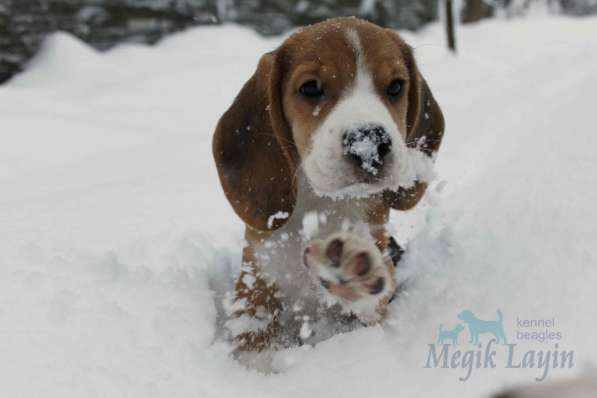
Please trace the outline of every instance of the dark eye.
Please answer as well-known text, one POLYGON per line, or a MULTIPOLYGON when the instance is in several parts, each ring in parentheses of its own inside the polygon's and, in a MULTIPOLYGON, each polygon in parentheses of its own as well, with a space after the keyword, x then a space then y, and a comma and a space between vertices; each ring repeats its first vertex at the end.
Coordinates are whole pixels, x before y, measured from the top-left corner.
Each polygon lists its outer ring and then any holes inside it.
POLYGON ((402 89, 403 81, 396 79, 397 80, 393 80, 387 87, 386 90, 386 94, 390 97, 394 97, 394 98, 400 95, 402 89))
POLYGON ((324 93, 321 81, 313 79, 314 80, 309 80, 302 84, 299 89, 299 93, 304 96, 313 98, 322 96, 324 93))

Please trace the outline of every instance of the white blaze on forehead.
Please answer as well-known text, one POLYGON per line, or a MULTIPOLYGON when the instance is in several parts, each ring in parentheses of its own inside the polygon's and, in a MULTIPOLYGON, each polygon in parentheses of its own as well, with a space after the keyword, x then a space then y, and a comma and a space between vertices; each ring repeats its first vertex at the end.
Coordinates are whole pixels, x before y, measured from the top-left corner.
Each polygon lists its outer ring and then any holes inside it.
POLYGON ((354 82, 353 91, 357 90, 362 91, 374 92, 374 87, 371 76, 364 63, 363 57, 364 57, 360 38, 358 32, 353 29, 348 29, 345 34, 352 48, 355 55, 356 71, 356 76, 354 82))

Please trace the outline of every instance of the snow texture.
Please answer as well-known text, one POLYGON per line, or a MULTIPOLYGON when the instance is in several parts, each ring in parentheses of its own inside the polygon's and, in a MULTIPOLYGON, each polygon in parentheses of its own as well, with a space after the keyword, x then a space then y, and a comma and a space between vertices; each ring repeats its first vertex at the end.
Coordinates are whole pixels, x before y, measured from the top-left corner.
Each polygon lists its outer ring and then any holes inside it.
POLYGON ((349 138, 344 138, 344 155, 351 155, 356 157, 360 160, 361 168, 365 171, 373 175, 377 175, 379 172, 379 167, 383 165, 383 160, 379 150, 380 145, 390 145, 390 139, 388 135, 383 135, 367 134, 364 130, 360 129, 352 133, 349 138))
POLYGON ((301 232, 305 238, 315 238, 319 229, 320 218, 317 211, 311 211, 304 215, 302 222, 303 226, 301 232))
MULTIPOLYGON (((552 370, 548 379, 563 378, 596 365, 597 293, 597 166, 594 110, 597 87, 597 19, 544 18, 515 21, 493 21, 459 29, 459 56, 445 53, 442 27, 435 25, 404 38, 416 48, 420 66, 447 118, 447 132, 436 165, 440 186, 430 188, 429 200, 408 213, 392 213, 391 227, 409 248, 397 272, 404 289, 390 306, 387 320, 381 325, 336 334, 317 345, 296 346, 271 354, 274 374, 264 375, 244 369, 230 355, 233 348, 225 331, 231 289, 239 270, 244 228, 222 195, 211 153, 211 137, 218 118, 253 71, 261 54, 275 47, 281 39, 264 40, 248 30, 232 26, 188 30, 151 47, 127 44, 100 55, 67 34, 55 34, 26 72, 0 89, 0 370, 0 396, 43 397, 305 397, 421 396, 482 397, 513 384, 532 382, 539 369, 478 369, 466 383, 458 380, 464 369, 424 369, 428 343, 436 341, 439 323, 453 327, 457 313, 466 308, 489 320, 500 307, 506 332, 511 339, 516 318, 555 318, 564 339, 559 345, 577 351, 574 370, 552 370)), ((321 332, 309 322, 304 322, 303 335, 321 332)))
POLYGON ((272 228, 275 221, 276 220, 284 220, 288 218, 289 217, 289 213, 287 212, 279 211, 269 216, 267 222, 267 226, 268 228, 272 228))

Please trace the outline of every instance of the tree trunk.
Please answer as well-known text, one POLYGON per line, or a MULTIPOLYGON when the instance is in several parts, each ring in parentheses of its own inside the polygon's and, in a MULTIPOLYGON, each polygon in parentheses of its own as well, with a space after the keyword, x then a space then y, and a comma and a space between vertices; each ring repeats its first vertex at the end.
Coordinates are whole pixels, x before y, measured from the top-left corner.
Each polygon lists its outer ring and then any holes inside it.
POLYGON ((452 0, 445 0, 445 12, 446 24, 447 42, 449 50, 456 53, 456 43, 454 22, 453 15, 453 4, 452 0))

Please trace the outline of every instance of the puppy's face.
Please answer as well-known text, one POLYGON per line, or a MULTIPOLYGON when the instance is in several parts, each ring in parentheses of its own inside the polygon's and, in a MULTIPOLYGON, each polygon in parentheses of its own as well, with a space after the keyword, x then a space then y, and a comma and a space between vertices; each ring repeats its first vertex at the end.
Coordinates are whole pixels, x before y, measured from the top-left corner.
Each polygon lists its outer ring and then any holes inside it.
POLYGON ((411 85, 411 50, 393 33, 375 25, 356 20, 352 23, 315 25, 291 36, 284 45, 286 53, 285 70, 281 96, 284 115, 290 127, 295 145, 300 155, 302 168, 315 192, 327 196, 363 196, 389 188, 397 188, 400 171, 406 161, 408 91, 411 85))
POLYGON ((245 84, 219 122, 214 135, 213 151, 220 179, 226 196, 239 216, 249 225, 258 230, 275 230, 285 223, 295 208, 299 185, 294 177, 299 167, 304 171, 310 185, 317 194, 334 197, 349 196, 364 196, 383 191, 383 204, 401 210, 412 208, 423 195, 432 157, 440 147, 444 128, 443 116, 426 83, 418 71, 410 49, 394 32, 354 18, 336 18, 306 28, 292 35, 276 50, 263 55, 255 72, 245 84))

